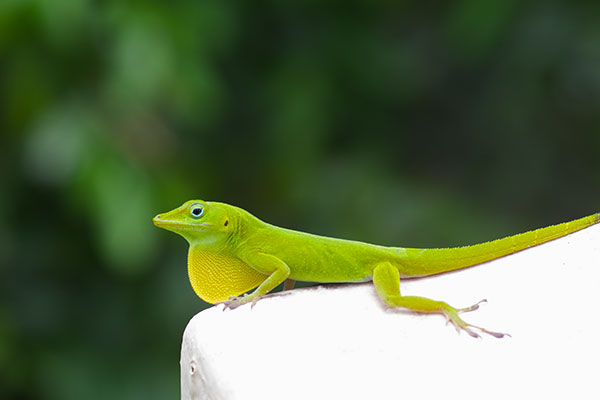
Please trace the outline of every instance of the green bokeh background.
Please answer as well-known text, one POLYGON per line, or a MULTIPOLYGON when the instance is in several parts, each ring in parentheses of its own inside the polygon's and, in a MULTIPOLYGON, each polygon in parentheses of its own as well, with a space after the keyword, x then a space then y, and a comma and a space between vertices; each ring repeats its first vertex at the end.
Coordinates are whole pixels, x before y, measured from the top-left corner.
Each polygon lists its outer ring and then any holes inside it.
POLYGON ((181 238, 153 227, 151 218, 192 198, 230 202, 274 224, 317 233, 384 244, 417 247, 464 245, 582 216, 600 210, 600 3, 596 1, 546 2, 492 1, 183 1, 1 0, 0 15, 0 399, 166 399, 179 397, 179 349, 182 332, 191 316, 207 306, 194 295, 186 277, 186 244, 181 238))

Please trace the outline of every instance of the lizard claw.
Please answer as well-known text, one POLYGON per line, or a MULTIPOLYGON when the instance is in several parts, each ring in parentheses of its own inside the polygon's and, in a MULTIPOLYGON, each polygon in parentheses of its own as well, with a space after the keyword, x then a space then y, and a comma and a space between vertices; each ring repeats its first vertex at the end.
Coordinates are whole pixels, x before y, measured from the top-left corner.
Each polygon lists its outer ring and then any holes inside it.
POLYGON ((487 299, 483 299, 473 305, 465 308, 455 310, 458 312, 467 312, 474 311, 478 309, 480 304, 488 302, 487 301, 487 299))

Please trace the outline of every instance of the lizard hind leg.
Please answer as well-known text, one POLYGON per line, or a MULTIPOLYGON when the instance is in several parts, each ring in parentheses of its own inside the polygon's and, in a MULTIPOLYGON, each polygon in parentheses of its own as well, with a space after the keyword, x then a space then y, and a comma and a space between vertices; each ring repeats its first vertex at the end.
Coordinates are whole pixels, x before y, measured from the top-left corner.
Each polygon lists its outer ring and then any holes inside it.
POLYGON ((485 299, 469 307, 462 309, 457 309, 444 302, 417 296, 402 296, 400 292, 400 279, 398 269, 388 262, 384 262, 376 266, 373 273, 373 282, 376 288, 378 295, 384 303, 390 307, 402 307, 416 312, 425 313, 438 313, 442 314, 446 317, 448 322, 452 323, 459 332, 463 330, 473 337, 481 337, 475 330, 500 338, 510 335, 490 331, 480 327, 465 322, 458 314, 461 312, 466 312, 473 311, 479 308, 479 304, 485 301, 485 299))

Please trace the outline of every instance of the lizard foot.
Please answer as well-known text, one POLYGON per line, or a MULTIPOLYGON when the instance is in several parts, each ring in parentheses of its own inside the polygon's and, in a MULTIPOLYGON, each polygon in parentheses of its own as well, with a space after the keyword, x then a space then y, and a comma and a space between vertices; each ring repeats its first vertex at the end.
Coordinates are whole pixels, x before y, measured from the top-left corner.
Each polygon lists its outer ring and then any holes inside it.
POLYGON ((224 305, 223 310, 224 311, 228 309, 232 310, 238 307, 247 303, 246 296, 238 297, 240 296, 231 296, 228 300, 217 303, 218 304, 222 304, 224 305))
POLYGON ((232 310, 247 303, 251 303, 251 308, 253 308, 259 299, 258 297, 253 297, 249 295, 242 296, 231 296, 228 300, 217 303, 218 304, 224 304, 223 312, 227 309, 231 309, 232 310))
POLYGON ((473 305, 469 307, 461 309, 456 309, 450 306, 444 309, 443 312, 447 319, 447 323, 452 323, 460 334, 461 329, 466 332, 471 336, 476 338, 480 338, 480 335, 474 330, 477 330, 483 333, 488 334, 497 338, 502 338, 506 336, 512 336, 509 334, 490 331, 486 329, 466 322, 458 316, 458 313, 463 312, 468 312, 473 311, 478 309, 480 304, 488 301, 484 299, 473 305))

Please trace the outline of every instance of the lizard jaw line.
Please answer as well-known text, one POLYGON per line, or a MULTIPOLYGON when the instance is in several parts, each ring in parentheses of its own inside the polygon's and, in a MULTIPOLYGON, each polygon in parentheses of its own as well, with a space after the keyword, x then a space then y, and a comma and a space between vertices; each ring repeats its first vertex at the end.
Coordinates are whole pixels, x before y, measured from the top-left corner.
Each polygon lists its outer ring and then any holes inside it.
POLYGON ((158 227, 169 229, 170 228, 182 230, 193 231, 201 231, 206 230, 205 227, 211 227, 213 224, 206 223, 190 224, 184 223, 177 221, 172 221, 160 219, 157 215, 153 220, 154 225, 158 227))

